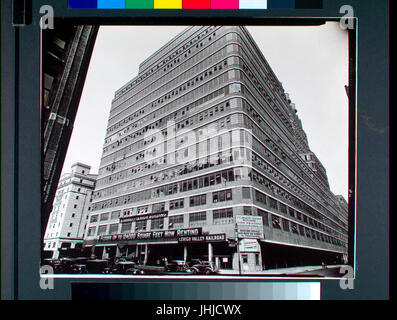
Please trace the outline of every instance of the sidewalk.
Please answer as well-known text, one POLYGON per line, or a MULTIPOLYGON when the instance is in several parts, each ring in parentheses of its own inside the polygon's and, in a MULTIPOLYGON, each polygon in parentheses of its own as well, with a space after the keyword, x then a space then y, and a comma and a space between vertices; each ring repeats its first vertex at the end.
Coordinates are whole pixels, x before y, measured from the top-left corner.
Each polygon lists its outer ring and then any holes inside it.
MULTIPOLYGON (((294 275, 310 271, 321 270, 324 268, 320 265, 318 266, 303 266, 287 268, 273 269, 259 271, 253 272, 242 272, 241 275, 294 275)), ((239 275, 237 274, 239 273, 234 270, 224 269, 220 269, 218 272, 219 275, 239 275)), ((343 265, 327 265, 326 269, 337 268, 338 268, 342 266, 343 265)))

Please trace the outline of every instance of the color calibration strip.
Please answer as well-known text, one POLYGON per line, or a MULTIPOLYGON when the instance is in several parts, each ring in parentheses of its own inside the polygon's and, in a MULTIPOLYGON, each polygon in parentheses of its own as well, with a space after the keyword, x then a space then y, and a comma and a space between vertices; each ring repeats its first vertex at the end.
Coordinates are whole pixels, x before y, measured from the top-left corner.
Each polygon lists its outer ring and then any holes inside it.
POLYGON ((69 8, 74 9, 236 9, 317 9, 321 9, 323 5, 323 0, 69 0, 69 8))

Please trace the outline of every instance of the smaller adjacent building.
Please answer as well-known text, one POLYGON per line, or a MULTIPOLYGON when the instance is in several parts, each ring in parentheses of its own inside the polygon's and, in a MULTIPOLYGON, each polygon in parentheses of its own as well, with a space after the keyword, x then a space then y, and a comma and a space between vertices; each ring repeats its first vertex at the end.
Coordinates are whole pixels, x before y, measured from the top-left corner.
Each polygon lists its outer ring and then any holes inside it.
POLYGON ((62 176, 58 185, 54 200, 53 207, 47 225, 44 237, 44 249, 46 257, 59 258, 62 251, 75 248, 82 248, 83 240, 89 214, 91 210, 92 194, 95 186, 97 175, 90 174, 91 166, 80 163, 76 163, 71 166, 71 172, 62 176))

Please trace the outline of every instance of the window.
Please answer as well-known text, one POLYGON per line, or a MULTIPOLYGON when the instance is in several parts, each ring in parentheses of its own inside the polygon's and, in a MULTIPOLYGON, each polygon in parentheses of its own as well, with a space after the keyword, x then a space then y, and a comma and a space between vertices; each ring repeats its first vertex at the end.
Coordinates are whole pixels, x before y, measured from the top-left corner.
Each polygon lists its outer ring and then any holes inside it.
POLYGON ((121 233, 126 233, 131 231, 132 223, 130 222, 125 222, 121 224, 121 233))
POLYGON ((260 265, 260 263, 259 254, 257 253, 255 253, 255 261, 256 265, 260 265))
POLYGON ((232 189, 227 189, 229 190, 222 190, 217 192, 213 192, 212 197, 213 195, 213 203, 221 202, 226 201, 232 200, 232 189))
POLYGON ((298 225, 299 229, 299 234, 303 236, 305 235, 304 228, 302 225, 298 225))
POLYGON ((77 204, 74 204, 74 208, 77 208, 77 204))
POLYGON ((70 237, 71 235, 71 233, 67 233, 67 237, 70 237))
POLYGON ((293 233, 298 234, 298 227, 296 223, 291 222, 291 229, 293 233))
POLYGON ((169 228, 175 228, 182 227, 184 223, 184 215, 178 215, 174 216, 170 216, 169 219, 169 228))
POLYGON ((269 199, 269 204, 270 208, 275 209, 277 210, 278 208, 277 204, 277 200, 274 199, 270 197, 268 197, 269 199))
POLYGON ((244 206, 243 209, 244 215, 253 215, 252 207, 248 206, 244 206))
POLYGON ((206 194, 202 194, 204 195, 201 195, 190 197, 190 207, 198 206, 207 204, 206 203, 206 194))
POLYGON ((107 225, 102 225, 98 227, 98 234, 96 235, 99 235, 97 236, 102 235, 106 233, 107 225))
POLYGON ((280 218, 278 216, 274 215, 272 215, 272 224, 273 228, 280 229, 281 229, 280 222, 280 218))
POLYGON ((70 222, 69 227, 72 227, 73 225, 73 223, 71 223, 70 222))
POLYGON ((121 211, 119 210, 118 211, 114 211, 111 213, 111 217, 112 221, 114 219, 118 219, 120 216, 121 211))
POLYGON ((91 227, 88 229, 88 233, 87 236, 93 236, 95 234, 96 228, 97 227, 91 227))
POLYGON ((119 224, 117 223, 113 223, 115 224, 111 224, 109 227, 109 234, 113 234, 117 233, 119 229, 119 224))
POLYGON ((79 197, 77 194, 76 199, 76 200, 80 198, 79 197))
POLYGON ((233 217, 233 208, 227 208, 223 209, 215 210, 213 212, 213 224, 229 224, 234 222, 233 217))
POLYGON ((258 215, 262 217, 263 225, 269 226, 269 223, 268 212, 266 212, 262 210, 258 209, 258 215))
POLYGON ((189 213, 189 226, 197 226, 206 224, 206 212, 205 211, 201 212, 189 213))
POLYGON ((164 223, 164 218, 158 218, 156 219, 152 219, 151 222, 151 230, 158 229, 163 229, 164 223))
POLYGON ((157 203, 152 205, 152 213, 157 213, 164 212, 165 210, 165 202, 160 202, 162 203, 157 203))
POLYGON ((251 195, 250 188, 248 187, 243 187, 242 190, 242 198, 245 199, 251 199, 251 195))
POLYGON ((255 200, 261 203, 266 204, 266 195, 256 190, 255 191, 255 200))
POLYGON ((181 209, 179 208, 184 208, 184 199, 182 198, 183 199, 178 199, 170 201, 169 209, 172 210, 181 209))
POLYGON ((137 208, 137 213, 139 214, 143 214, 148 212, 148 206, 142 206, 137 208))
POLYGON ((100 216, 100 221, 105 221, 109 219, 109 213, 102 213, 100 216))
POLYGON ((75 213, 72 213, 71 217, 74 218, 75 217, 75 213))
POLYGON ((145 220, 141 220, 143 221, 137 221, 135 226, 135 230, 138 231, 142 230, 146 230, 147 225, 147 221, 145 220))
POLYGON ((287 206, 285 204, 279 203, 279 208, 281 213, 287 214, 287 206))
POLYGON ((295 217, 295 210, 289 207, 288 206, 288 211, 290 216, 293 217, 295 217))
POLYGON ((289 233, 290 229, 289 226, 289 221, 285 219, 282 219, 282 223, 283 229, 284 231, 288 231, 289 233))

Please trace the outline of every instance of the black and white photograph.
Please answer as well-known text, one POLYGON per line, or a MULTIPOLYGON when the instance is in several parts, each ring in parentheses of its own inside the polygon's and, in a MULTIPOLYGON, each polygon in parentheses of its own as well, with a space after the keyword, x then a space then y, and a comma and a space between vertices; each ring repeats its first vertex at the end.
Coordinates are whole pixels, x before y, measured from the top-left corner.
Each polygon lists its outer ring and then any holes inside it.
POLYGON ((356 214, 349 204, 349 148, 354 142, 349 142, 349 36, 336 20, 316 25, 288 26, 182 26, 72 25, 58 23, 57 28, 42 31, 42 241, 42 265, 51 266, 56 275, 80 277, 196 277, 200 278, 235 277, 292 277, 341 278, 340 269, 353 259, 349 250, 349 215, 356 214))

